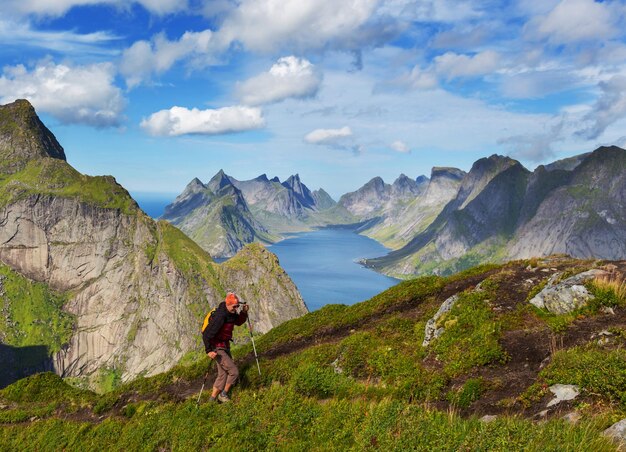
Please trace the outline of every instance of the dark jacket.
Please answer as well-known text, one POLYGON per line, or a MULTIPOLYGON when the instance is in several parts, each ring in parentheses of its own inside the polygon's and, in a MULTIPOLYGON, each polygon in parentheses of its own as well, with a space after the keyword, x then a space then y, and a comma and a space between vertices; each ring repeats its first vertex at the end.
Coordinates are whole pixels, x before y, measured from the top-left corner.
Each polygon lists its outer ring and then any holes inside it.
POLYGON ((209 323, 202 335, 206 353, 220 349, 229 350, 233 331, 235 325, 241 325, 247 321, 247 313, 243 312, 239 313, 230 313, 226 308, 225 302, 221 302, 211 317, 209 323))

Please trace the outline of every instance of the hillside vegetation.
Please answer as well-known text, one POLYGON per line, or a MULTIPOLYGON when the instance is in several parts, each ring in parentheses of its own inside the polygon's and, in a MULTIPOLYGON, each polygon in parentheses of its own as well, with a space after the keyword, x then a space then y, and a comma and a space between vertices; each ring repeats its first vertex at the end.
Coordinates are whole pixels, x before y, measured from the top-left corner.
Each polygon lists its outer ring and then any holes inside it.
POLYGON ((238 347, 234 352, 242 373, 241 385, 235 388, 231 405, 209 403, 207 389, 214 375, 212 371, 198 407, 196 403, 208 360, 200 353, 190 353, 171 371, 148 378, 139 378, 101 396, 73 388, 53 374, 44 373, 20 381, 0 391, 0 442, 6 449, 59 450, 97 449, 118 450, 303 450, 615 450, 617 446, 602 434, 603 430, 626 416, 626 289, 623 282, 626 262, 607 263, 551 257, 474 268, 451 277, 424 277, 403 282, 369 300, 352 306, 330 305, 305 316, 284 323, 256 339, 262 373, 259 377, 250 345, 238 347), (551 279, 563 279, 591 268, 609 268, 610 277, 586 283, 594 301, 572 312, 556 316, 527 302, 551 279), (446 299, 458 295, 451 310, 438 318, 436 327, 444 331, 424 347, 426 325, 446 299), (577 384, 581 396, 547 408, 553 384, 577 384))

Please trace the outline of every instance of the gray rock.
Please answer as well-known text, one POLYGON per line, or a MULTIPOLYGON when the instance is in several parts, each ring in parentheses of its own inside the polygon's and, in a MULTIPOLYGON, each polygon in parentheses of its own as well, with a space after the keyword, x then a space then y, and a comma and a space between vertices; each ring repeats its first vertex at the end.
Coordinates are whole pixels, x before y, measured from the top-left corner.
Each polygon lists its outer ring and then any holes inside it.
POLYGON ((626 419, 622 419, 604 431, 602 434, 612 440, 620 449, 626 448, 626 419))
POLYGON ((575 275, 555 284, 560 274, 554 274, 549 280, 545 287, 534 297, 529 302, 540 309, 545 309, 555 314, 564 314, 570 312, 587 304, 594 296, 582 285, 586 282, 606 273, 604 270, 594 269, 575 275))
POLYGON ((563 401, 567 401, 575 399, 579 394, 579 390, 578 386, 574 385, 570 385, 557 384, 548 388, 556 396, 547 405, 548 408, 553 406, 563 401))
POLYGON ((433 339, 440 337, 444 331, 444 327, 438 327, 437 322, 444 314, 450 311, 458 299, 459 297, 457 293, 444 301, 437 312, 432 318, 428 320, 425 329, 425 337, 422 346, 427 347, 433 339))
POLYGON ((489 423, 494 421, 497 419, 497 415, 485 415, 479 419, 480 422, 489 423))

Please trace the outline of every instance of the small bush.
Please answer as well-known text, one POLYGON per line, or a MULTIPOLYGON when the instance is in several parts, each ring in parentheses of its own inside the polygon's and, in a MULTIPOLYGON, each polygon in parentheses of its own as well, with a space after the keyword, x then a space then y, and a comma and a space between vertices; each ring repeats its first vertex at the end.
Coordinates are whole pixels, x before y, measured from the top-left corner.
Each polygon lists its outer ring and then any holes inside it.
POLYGON ((447 395, 447 399, 453 404, 461 408, 468 408, 472 403, 480 398, 487 388, 486 382, 481 378, 470 378, 464 383, 462 387, 455 391, 450 391, 447 395))
POLYGON ((315 364, 306 364, 298 369, 293 377, 293 387, 299 393, 306 396, 325 398, 338 395, 345 392, 348 382, 342 375, 335 373, 333 369, 327 366, 321 367, 315 364))

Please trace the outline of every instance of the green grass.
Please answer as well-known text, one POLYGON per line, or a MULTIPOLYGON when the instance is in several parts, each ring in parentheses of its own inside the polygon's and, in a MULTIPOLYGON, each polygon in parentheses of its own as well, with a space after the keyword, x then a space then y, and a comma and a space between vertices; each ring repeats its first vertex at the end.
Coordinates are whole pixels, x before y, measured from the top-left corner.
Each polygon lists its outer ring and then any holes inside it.
POLYGON ((0 178, 0 207, 13 203, 33 195, 45 195, 64 198, 75 198, 85 203, 108 209, 117 209, 126 214, 136 214, 139 210, 136 204, 125 189, 117 183, 112 176, 98 176, 94 177, 83 175, 74 169, 66 161, 50 158, 41 158, 29 161, 22 170, 10 175, 0 178))
POLYGON ((449 313, 443 315, 437 322, 446 329, 441 337, 433 341, 432 348, 438 359, 444 363, 444 372, 450 376, 456 376, 462 374, 475 367, 493 363, 501 363, 507 360, 507 356, 499 343, 502 327, 501 322, 497 320, 489 306, 488 302, 494 295, 493 291, 484 282, 482 291, 467 291, 460 294, 459 298, 449 313))
POLYGON ((558 383, 578 385, 584 392, 620 405, 622 410, 626 409, 626 350, 620 348, 613 350, 609 350, 593 345, 578 347, 567 350, 562 350, 557 352, 548 366, 540 372, 539 377, 549 385, 558 383))
POLYGON ((6 266, 0 264, 0 271, 1 285, 4 291, 4 296, 0 298, 0 306, 8 315, 0 317, 0 333, 4 338, 1 342, 16 347, 22 347, 38 345, 45 346, 50 354, 57 352, 70 340, 75 320, 72 315, 62 310, 63 306, 68 298, 68 294, 53 292, 46 284, 33 282, 17 273, 6 266))
POLYGON ((0 441, 6 449, 23 450, 139 450, 276 450, 497 450, 599 450, 615 450, 613 446, 599 432, 606 427, 606 420, 584 421, 577 425, 570 425, 557 419, 540 424, 521 419, 504 417, 488 423, 426 408, 420 405, 385 399, 372 402, 360 399, 352 400, 331 398, 322 402, 280 385, 274 385, 260 391, 241 392, 232 404, 221 406, 205 403, 196 409, 194 399, 181 404, 144 402, 124 408, 122 417, 111 418, 96 424, 50 419, 24 425, 5 426, 0 431, 0 441))

